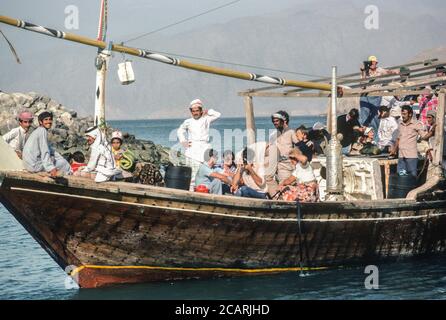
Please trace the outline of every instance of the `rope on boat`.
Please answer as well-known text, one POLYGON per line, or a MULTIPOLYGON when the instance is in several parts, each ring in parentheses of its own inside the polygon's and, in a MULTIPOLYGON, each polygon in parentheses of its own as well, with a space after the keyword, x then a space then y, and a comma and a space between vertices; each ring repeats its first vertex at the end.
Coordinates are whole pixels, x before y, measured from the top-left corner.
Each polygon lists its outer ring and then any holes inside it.
MULTIPOLYGON (((301 212, 301 205, 299 200, 296 200, 297 220, 298 229, 299 237, 299 242, 300 270, 300 275, 303 276, 304 267, 303 264, 303 251, 302 242, 303 244, 302 237, 302 230, 301 223, 302 219, 301 212)), ((310 266, 309 252, 307 242, 305 239, 304 243, 306 259, 307 264, 310 266)))
POLYGON ((0 32, 8 44, 11 51, 16 59, 16 62, 19 64, 21 64, 21 62, 15 49, 11 42, 10 42, 4 33, 0 30, 0 32))
MULTIPOLYGON (((320 90, 327 91, 331 90, 331 84, 306 81, 293 80, 253 73, 250 73, 193 63, 186 60, 182 60, 158 53, 146 50, 123 46, 114 44, 111 49, 113 51, 124 53, 171 65, 206 73, 214 74, 229 77, 245 80, 265 83, 275 85, 297 87, 320 90)), ((83 44, 103 49, 107 48, 107 43, 103 41, 99 41, 94 39, 41 26, 20 20, 0 15, 0 22, 16 27, 35 32, 52 37, 58 38, 83 44)))

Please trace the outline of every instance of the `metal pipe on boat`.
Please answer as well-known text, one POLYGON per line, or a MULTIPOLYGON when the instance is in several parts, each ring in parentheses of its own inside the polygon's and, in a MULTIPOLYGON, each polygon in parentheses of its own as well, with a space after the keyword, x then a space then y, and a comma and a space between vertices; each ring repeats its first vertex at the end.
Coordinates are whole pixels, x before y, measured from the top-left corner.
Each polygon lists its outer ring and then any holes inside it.
POLYGON ((333 65, 332 70, 331 97, 330 120, 330 130, 331 138, 327 147, 327 159, 326 163, 327 175, 327 200, 331 201, 343 199, 343 171, 342 162, 341 145, 337 137, 337 119, 336 115, 337 105, 337 85, 336 83, 337 67, 333 65))

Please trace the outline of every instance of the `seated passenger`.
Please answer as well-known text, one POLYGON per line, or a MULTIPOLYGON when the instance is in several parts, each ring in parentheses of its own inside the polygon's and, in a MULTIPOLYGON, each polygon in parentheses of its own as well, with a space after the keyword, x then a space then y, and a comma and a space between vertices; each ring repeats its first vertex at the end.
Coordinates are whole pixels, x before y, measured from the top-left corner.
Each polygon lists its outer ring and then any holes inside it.
POLYGON ((295 167, 292 176, 284 181, 279 185, 282 192, 282 199, 286 201, 313 202, 319 201, 318 184, 312 168, 307 158, 300 149, 296 148, 290 152, 289 157, 295 167), (292 184, 296 183, 296 185, 292 184))
POLYGON ((90 158, 87 166, 81 169, 81 175, 90 174, 90 178, 94 178, 96 182, 103 182, 122 178, 122 171, 118 168, 116 166, 115 160, 110 146, 98 127, 92 127, 86 130, 85 134, 87 138, 87 142, 90 146, 91 150, 90 158))
POLYGON ((231 185, 231 191, 237 196, 253 198, 266 199, 268 198, 268 186, 266 182, 266 177, 274 175, 277 169, 278 159, 279 152, 277 146, 269 144, 265 142, 258 142, 247 147, 241 152, 237 154, 236 158, 237 170, 231 185))
POLYGON ((23 111, 18 115, 19 126, 15 128, 3 135, 3 138, 7 144, 9 144, 14 150, 20 159, 22 159, 22 154, 25 143, 30 134, 29 130, 30 130, 33 120, 33 114, 27 111, 23 111))
POLYGON ((348 114, 341 115, 337 117, 337 131, 340 136, 340 141, 342 148, 342 154, 348 154, 350 151, 352 143, 357 139, 358 135, 364 132, 365 128, 362 128, 358 120, 359 118, 359 112, 356 108, 352 108, 348 114))
POLYGON ((375 134, 373 128, 369 127, 365 129, 364 134, 359 137, 358 138, 356 142, 352 145, 349 155, 357 155, 361 154, 368 155, 377 155, 381 153, 381 151, 377 146, 375 140, 375 134))
POLYGON ((302 126, 298 127, 295 132, 296 133, 297 143, 295 143, 295 146, 299 148, 304 154, 308 159, 311 163, 314 151, 314 146, 313 142, 309 139, 309 131, 306 127, 302 125, 302 126))
POLYGON ((70 158, 70 165, 74 176, 75 175, 79 175, 81 174, 77 171, 82 168, 86 166, 85 162, 85 158, 84 154, 80 151, 77 151, 73 153, 70 158))
POLYGON ((208 159, 200 165, 195 178, 195 184, 196 190, 201 186, 205 186, 210 193, 219 195, 223 194, 222 187, 222 182, 230 185, 230 181, 226 175, 217 172, 215 165, 218 159, 218 155, 216 151, 212 149, 210 149, 205 152, 204 160, 208 159))
POLYGON ((325 130, 326 126, 320 122, 316 122, 313 126, 308 135, 310 140, 313 142, 314 148, 314 154, 317 155, 323 155, 325 154, 325 150, 328 145, 330 139, 330 135, 326 129, 325 130))
POLYGON ((237 167, 234 162, 235 158, 233 151, 228 150, 224 152, 223 162, 221 166, 215 170, 215 171, 224 175, 228 178, 229 182, 229 184, 224 182, 222 186, 223 190, 223 194, 228 194, 232 192, 230 192, 230 188, 232 181, 237 169, 237 167))
POLYGON ((134 170, 135 166, 135 159, 134 154, 122 147, 123 141, 123 137, 121 131, 113 131, 111 141, 112 150, 117 168, 119 168, 122 170, 122 174, 124 178, 129 178, 133 176, 130 171, 134 170))
POLYGON ((48 139, 48 131, 52 126, 53 120, 53 116, 51 112, 43 111, 38 117, 39 127, 31 133, 24 146, 22 156, 25 169, 30 172, 40 172, 44 171, 50 173, 50 177, 56 177, 59 172, 63 174, 70 174, 71 170, 70 165, 63 157, 50 146, 48 139))

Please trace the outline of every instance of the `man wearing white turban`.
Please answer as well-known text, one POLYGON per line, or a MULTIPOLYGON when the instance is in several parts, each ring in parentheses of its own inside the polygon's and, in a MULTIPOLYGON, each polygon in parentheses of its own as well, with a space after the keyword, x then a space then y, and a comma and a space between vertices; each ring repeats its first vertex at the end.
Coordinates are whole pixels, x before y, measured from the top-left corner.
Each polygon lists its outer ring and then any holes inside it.
POLYGON ((204 110, 202 101, 199 99, 195 99, 190 103, 189 107, 192 117, 183 122, 177 131, 177 135, 180 142, 185 148, 186 165, 192 168, 192 174, 191 189, 194 185, 194 178, 200 165, 204 160, 205 151, 211 149, 211 145, 209 143, 209 136, 210 124, 221 116, 220 113, 212 109, 204 110))
POLYGON ((110 146, 100 130, 96 127, 92 127, 87 129, 85 134, 87 138, 87 142, 90 144, 91 152, 87 166, 81 169, 81 173, 91 173, 95 174, 95 182, 104 182, 116 178, 122 178, 122 171, 118 168, 116 166, 115 160, 110 146))

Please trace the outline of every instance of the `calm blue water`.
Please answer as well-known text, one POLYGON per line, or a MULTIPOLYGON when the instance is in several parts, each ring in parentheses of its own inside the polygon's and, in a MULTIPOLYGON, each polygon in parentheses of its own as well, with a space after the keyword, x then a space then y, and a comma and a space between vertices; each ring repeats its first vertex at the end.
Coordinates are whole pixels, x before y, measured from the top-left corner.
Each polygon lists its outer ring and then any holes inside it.
MULTIPOLYGON (((379 290, 369 290, 364 287, 365 276, 363 267, 313 272, 303 278, 296 273, 248 278, 197 280, 129 285, 100 289, 67 289, 65 285, 66 275, 60 268, 7 211, 4 207, 0 205, 0 299, 287 299, 442 299, 446 299, 446 255, 426 260, 407 260, 396 263, 379 265, 379 290)), ((113 126, 135 135, 139 138, 149 139, 157 143, 170 146, 175 143, 166 138, 166 133, 180 125, 181 120, 152 120, 150 121, 113 121, 113 126)), ((226 128, 244 128, 244 119, 221 119, 213 126, 220 131, 226 128)), ((292 118, 292 127, 302 124, 309 126, 323 119, 315 117, 292 118)), ((257 128, 271 128, 270 119, 257 119, 257 128)))

